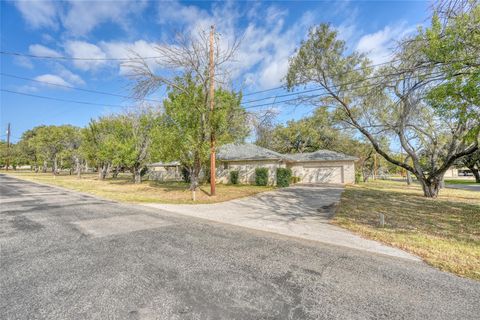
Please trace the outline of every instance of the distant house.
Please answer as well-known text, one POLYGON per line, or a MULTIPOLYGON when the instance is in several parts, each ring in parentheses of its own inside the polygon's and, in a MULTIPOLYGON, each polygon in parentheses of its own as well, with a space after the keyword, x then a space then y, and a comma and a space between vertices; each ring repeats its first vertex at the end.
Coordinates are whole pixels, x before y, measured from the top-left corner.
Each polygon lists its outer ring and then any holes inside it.
MULTIPOLYGON (((291 168, 293 176, 299 177, 301 183, 329 183, 346 184, 355 182, 355 172, 354 163, 359 158, 328 150, 319 150, 315 152, 294 154, 281 154, 276 152, 253 144, 245 143, 239 144, 233 143, 221 146, 217 151, 217 170, 216 174, 218 183, 229 183, 230 171, 238 171, 240 183, 250 184, 255 182, 255 169, 261 167, 268 168, 269 172, 269 184, 275 184, 276 180, 276 168, 291 168)), ((157 180, 166 181, 182 181, 181 166, 180 162, 172 162, 166 163, 160 162, 149 165, 151 177, 157 180)))
POLYGON ((158 162, 150 164, 147 166, 149 170, 149 175, 150 179, 161 181, 182 181, 181 163, 177 161, 171 162, 158 162))
POLYGON ((293 176, 299 177, 302 183, 336 183, 343 184, 355 182, 355 172, 354 163, 359 158, 328 150, 319 150, 315 152, 294 154, 281 154, 274 151, 251 144, 228 144, 220 147, 217 153, 217 158, 219 162, 217 169, 217 181, 227 183, 229 178, 229 172, 234 170, 239 171, 239 181, 243 183, 253 183, 255 180, 255 169, 259 167, 264 167, 269 169, 269 183, 274 184, 276 180, 276 169, 281 167, 284 168, 291 168, 293 176))

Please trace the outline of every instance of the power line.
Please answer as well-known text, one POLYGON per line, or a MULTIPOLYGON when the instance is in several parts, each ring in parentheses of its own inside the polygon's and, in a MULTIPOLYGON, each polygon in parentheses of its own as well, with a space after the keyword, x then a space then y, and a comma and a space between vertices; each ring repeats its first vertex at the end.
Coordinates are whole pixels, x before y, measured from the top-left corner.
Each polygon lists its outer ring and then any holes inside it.
POLYGON ((52 97, 38 95, 26 93, 15 91, 4 89, 0 89, 0 91, 14 94, 21 95, 38 98, 63 102, 66 102, 80 104, 91 105, 109 107, 113 107, 124 108, 128 106, 115 105, 109 104, 102 104, 83 101, 65 99, 52 97))
POLYGON ((31 58, 39 59, 60 60, 68 60, 91 61, 131 61, 136 60, 157 59, 162 57, 160 56, 141 57, 121 58, 98 58, 78 57, 56 56, 45 56, 37 55, 6 51, 0 51, 0 54, 4 55, 17 56, 31 58))
MULTIPOLYGON (((107 95, 124 98, 127 99, 132 99, 132 97, 124 95, 95 90, 87 89, 80 88, 68 85, 59 84, 35 79, 22 77, 10 74, 8 74, 0 72, 0 75, 7 77, 19 79, 29 81, 47 84, 50 85, 61 87, 87 92, 99 94, 107 95)), ((141 100, 161 103, 163 101, 153 99, 149 99, 145 98, 143 99, 139 99, 141 100)))
MULTIPOLYGON (((351 70, 333 75, 334 76, 338 76, 347 74, 356 71, 362 70, 368 68, 376 67, 393 63, 401 61, 401 59, 395 59, 397 60, 393 60, 381 63, 369 65, 368 67, 363 67, 355 68, 351 70)), ((281 88, 285 88, 284 84, 283 86, 274 87, 272 88, 259 91, 251 92, 247 94, 242 95, 244 96, 248 96, 260 93, 276 90, 281 88)))
MULTIPOLYGON (((301 96, 285 100, 277 101, 250 106, 244 107, 244 109, 258 108, 261 107, 288 102, 306 100, 319 97, 326 96, 330 96, 330 93, 321 93, 321 94, 306 96, 301 96)), ((359 86, 350 88, 342 91, 348 92, 353 90, 367 88, 374 87, 378 84, 366 84, 368 85, 359 86)), ((368 80, 367 78, 356 81, 348 83, 343 83, 331 86, 330 88, 341 87, 339 86, 347 85, 364 82, 364 81, 368 80)), ((433 72, 433 73, 422 75, 425 76, 437 76, 443 74, 442 72, 433 72)), ((404 80, 409 79, 415 78, 418 76, 413 76, 409 77, 405 77, 404 80)), ((325 90, 324 88, 314 89, 316 90, 325 90)), ((310 92, 315 90, 313 89, 308 91, 309 90, 303 92, 310 92)), ((298 92, 294 94, 302 93, 302 92, 298 92)), ((381 75, 383 76, 389 76, 388 75, 381 75)))
MULTIPOLYGON (((334 77, 340 76, 356 71, 363 70, 369 68, 373 68, 393 63, 402 61, 402 59, 396 59, 378 64, 373 64, 366 67, 360 67, 350 70, 332 75, 334 77)), ((260 101, 265 100, 276 97, 283 97, 297 94, 302 93, 312 92, 316 90, 321 90, 319 89, 311 89, 302 91, 283 95, 278 95, 242 102, 247 103, 260 101)), ((272 88, 248 93, 243 95, 244 97, 252 95, 266 92, 276 90, 281 88, 285 88, 285 86, 280 86, 272 88)), ((465 62, 475 60, 475 58, 466 58, 468 59, 454 60, 449 63, 465 62)), ((387 74, 374 76, 366 79, 371 79, 379 77, 383 77, 385 76, 399 74, 397 73, 387 74)), ((419 65, 418 68, 427 68, 431 67, 431 65, 419 65)), ((444 64, 443 62, 439 64, 444 64)))
MULTIPOLYGON (((324 88, 313 88, 315 89, 311 89, 299 91, 281 95, 278 95, 261 98, 247 101, 242 102, 245 103, 249 103, 261 101, 270 99, 275 98, 285 97, 295 95, 317 91, 324 90, 324 88)), ((330 87, 332 88, 336 88, 341 86, 354 84, 359 82, 363 82, 368 80, 385 77, 398 74, 398 71, 397 73, 383 74, 376 75, 371 77, 367 77, 363 79, 351 82, 337 84, 330 87)))

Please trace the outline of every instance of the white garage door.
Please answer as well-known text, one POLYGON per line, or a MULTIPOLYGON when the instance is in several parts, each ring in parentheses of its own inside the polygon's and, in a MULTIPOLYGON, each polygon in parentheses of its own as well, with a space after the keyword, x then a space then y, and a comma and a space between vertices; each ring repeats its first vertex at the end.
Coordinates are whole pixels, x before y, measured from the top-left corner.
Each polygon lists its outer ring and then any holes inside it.
POLYGON ((301 183, 343 183, 342 167, 325 167, 315 166, 317 167, 311 166, 304 166, 303 171, 303 175, 301 178, 301 183))

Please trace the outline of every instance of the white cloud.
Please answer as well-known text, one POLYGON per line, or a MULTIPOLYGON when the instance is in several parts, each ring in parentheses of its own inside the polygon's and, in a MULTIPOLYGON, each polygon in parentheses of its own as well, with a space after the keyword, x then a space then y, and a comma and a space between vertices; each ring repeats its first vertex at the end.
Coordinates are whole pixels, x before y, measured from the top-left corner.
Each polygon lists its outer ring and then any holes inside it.
POLYGON ((144 10, 148 4, 147 0, 134 1, 122 0, 115 1, 103 0, 92 1, 70 0, 65 1, 41 0, 20 0, 15 2, 16 7, 21 13, 26 22, 34 28, 48 27, 56 29, 61 22, 67 33, 76 36, 83 36, 87 34, 100 24, 108 22, 112 22, 121 26, 124 30, 128 31, 129 19, 132 15, 136 15, 144 10))
POLYGON ((22 67, 30 69, 33 69, 34 66, 32 62, 29 58, 20 56, 16 56, 18 57, 14 57, 14 63, 22 67))
POLYGON ((209 12, 194 6, 183 5, 178 2, 161 3, 158 8, 159 16, 159 23, 164 24, 179 24, 184 31, 193 33, 207 30, 214 23, 217 31, 221 36, 220 48, 224 48, 240 37, 242 41, 235 57, 236 62, 228 66, 234 71, 231 75, 234 80, 247 79, 243 84, 265 88, 278 86, 285 76, 288 69, 288 59, 293 53, 296 47, 305 34, 308 28, 314 21, 314 16, 311 12, 307 12, 295 23, 287 28, 284 23, 288 12, 280 9, 273 5, 265 7, 260 4, 254 5, 255 11, 250 8, 239 8, 235 2, 219 3, 214 3, 209 12), (243 26, 245 17, 249 18, 247 26, 243 26))
POLYGON ((69 82, 76 85, 84 85, 85 83, 84 81, 79 75, 75 74, 60 64, 58 64, 55 68, 57 74, 64 79, 69 82))
MULTIPOLYGON (((139 40, 132 43, 126 42, 101 42, 98 44, 106 54, 109 58, 120 59, 127 59, 135 57, 138 55, 142 57, 155 57, 159 56, 159 52, 155 50, 156 43, 148 42, 144 40, 139 40)), ((120 74, 125 75, 129 74, 129 70, 128 63, 120 63, 120 74)), ((147 63, 153 71, 157 70, 159 66, 155 61, 155 59, 146 59, 147 63)))
POLYGON ((107 61, 103 60, 107 58, 107 56, 100 47, 94 44, 83 41, 67 41, 65 44, 65 50, 68 54, 70 56, 78 60, 73 60, 73 64, 78 68, 84 71, 88 71, 97 69, 102 66, 106 65, 107 61), (81 60, 85 58, 92 59, 90 60, 81 60))
POLYGON ((128 16, 142 11, 147 3, 146 1, 79 1, 69 0, 69 8, 66 13, 67 14, 62 15, 62 21, 65 28, 73 35, 83 35, 87 34, 100 24, 107 22, 113 22, 121 26, 126 30, 128 25, 128 16))
POLYGON ((60 57, 62 56, 59 52, 39 44, 29 45, 29 52, 33 55, 41 56, 56 57, 60 57))
POLYGON ((43 82, 48 86, 50 84, 58 88, 58 86, 71 86, 71 84, 66 81, 61 77, 57 75, 51 74, 46 74, 35 77, 34 79, 38 81, 43 82))
POLYGON ((23 93, 31 93, 39 91, 37 90, 39 89, 35 86, 29 85, 22 85, 24 86, 17 87, 16 90, 23 93))
POLYGON ((392 55, 392 51, 395 47, 398 41, 416 29, 413 27, 407 27, 406 23, 403 22, 392 26, 387 25, 382 30, 362 36, 358 42, 356 47, 357 51, 367 54, 374 64, 380 64, 389 60, 392 55))
POLYGON ((49 27, 55 28, 57 25, 57 9, 55 3, 52 1, 47 0, 43 1, 37 0, 23 0, 19 1, 15 1, 15 5, 22 15, 24 19, 28 24, 34 28, 49 27))

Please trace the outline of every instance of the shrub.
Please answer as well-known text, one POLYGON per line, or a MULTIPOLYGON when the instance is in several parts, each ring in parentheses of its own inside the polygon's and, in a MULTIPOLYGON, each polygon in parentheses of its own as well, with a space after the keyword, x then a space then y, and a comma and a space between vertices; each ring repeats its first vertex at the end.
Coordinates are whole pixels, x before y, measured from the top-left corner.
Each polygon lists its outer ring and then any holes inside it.
POLYGON ((356 172, 355 175, 355 183, 361 183, 362 181, 362 173, 360 172, 356 172))
POLYGON ((256 168, 255 171, 255 184, 258 186, 266 186, 268 183, 268 168, 256 168))
POLYGON ((297 176, 292 176, 291 179, 291 183, 294 184, 299 183, 301 180, 301 178, 297 176))
POLYGON ((288 187, 290 183, 291 177, 292 179, 292 174, 291 169, 287 168, 277 168, 277 187, 288 187))
POLYGON ((239 171, 231 171, 230 174, 230 183, 235 185, 239 183, 239 171))

